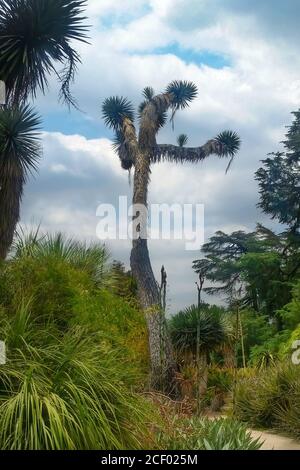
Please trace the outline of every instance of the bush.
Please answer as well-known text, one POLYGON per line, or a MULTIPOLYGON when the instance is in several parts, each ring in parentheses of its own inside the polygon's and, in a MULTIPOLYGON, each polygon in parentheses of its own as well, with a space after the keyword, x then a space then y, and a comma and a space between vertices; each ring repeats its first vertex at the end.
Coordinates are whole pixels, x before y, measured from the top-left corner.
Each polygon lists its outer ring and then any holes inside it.
POLYGON ((161 433, 159 437, 159 442, 162 449, 169 450, 258 450, 262 444, 258 439, 253 439, 250 433, 244 425, 232 419, 223 418, 215 420, 196 418, 183 419, 176 416, 173 421, 167 432, 161 433))
POLYGON ((298 280, 294 287, 292 291, 292 298, 291 302, 287 304, 284 308, 279 311, 278 314, 281 318, 285 327, 291 330, 295 329, 300 323, 300 280, 298 280))
POLYGON ((152 415, 150 407, 134 390, 141 386, 147 363, 147 349, 144 319, 139 311, 105 289, 109 282, 109 274, 106 270, 106 254, 102 247, 92 249, 57 237, 31 241, 17 247, 15 257, 1 266, 0 275, 0 338, 6 341, 8 362, 0 370, 0 449, 134 449, 147 447, 149 435, 147 424, 152 415))
POLYGON ((265 428, 272 428, 279 431, 283 431, 295 437, 300 437, 300 417, 299 413, 300 405, 300 368, 290 363, 281 363, 268 368, 268 373, 264 370, 259 372, 253 377, 241 378, 238 382, 236 390, 234 411, 237 418, 248 423, 253 426, 265 428))

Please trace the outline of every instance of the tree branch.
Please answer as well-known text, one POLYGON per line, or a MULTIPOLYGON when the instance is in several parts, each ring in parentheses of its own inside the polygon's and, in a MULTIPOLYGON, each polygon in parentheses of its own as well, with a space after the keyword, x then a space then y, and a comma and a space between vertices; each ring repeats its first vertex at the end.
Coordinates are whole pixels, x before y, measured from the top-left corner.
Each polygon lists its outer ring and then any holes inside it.
POLYGON ((152 162, 154 163, 164 161, 169 161, 179 163, 191 162, 196 163, 203 160, 209 156, 214 154, 220 157, 224 157, 226 155, 222 146, 220 143, 213 139, 208 141, 205 145, 198 147, 181 147, 173 145, 163 144, 165 145, 158 145, 153 149, 152 156, 152 162))

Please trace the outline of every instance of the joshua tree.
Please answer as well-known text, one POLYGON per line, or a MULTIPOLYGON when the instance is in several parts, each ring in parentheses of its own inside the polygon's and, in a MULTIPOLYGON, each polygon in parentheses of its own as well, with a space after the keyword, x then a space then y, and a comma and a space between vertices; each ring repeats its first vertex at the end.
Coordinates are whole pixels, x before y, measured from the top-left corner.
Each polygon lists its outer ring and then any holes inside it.
POLYGON ((60 97, 69 104, 76 104, 70 93, 70 85, 74 77, 80 57, 76 50, 72 47, 72 40, 85 41, 86 28, 82 23, 85 18, 81 15, 87 0, 0 0, 0 80, 4 81, 6 86, 6 104, 0 112, 0 238, 0 258, 5 258, 9 249, 16 226, 19 220, 20 204, 24 185, 29 170, 36 168, 37 158, 39 152, 36 140, 36 133, 38 121, 32 110, 25 106, 29 97, 35 98, 38 91, 45 93, 48 86, 48 75, 54 73, 61 84, 60 97), (59 73, 56 66, 63 66, 63 70, 59 73))
POLYGON ((131 255, 131 270, 137 281, 140 299, 145 312, 148 325, 151 362, 152 368, 152 382, 155 387, 162 382, 160 377, 164 376, 164 384, 172 384, 173 369, 172 355, 167 342, 164 346, 165 364, 161 365, 160 335, 161 333, 159 300, 159 289, 152 270, 147 243, 146 232, 147 218, 145 212, 141 218, 141 207, 147 207, 148 186, 151 172, 151 164, 165 160, 177 163, 192 162, 196 163, 215 153, 218 157, 231 157, 231 162, 240 145, 239 137, 233 132, 227 130, 200 147, 186 147, 187 139, 183 134, 178 139, 178 145, 159 145, 155 139, 159 131, 167 122, 167 113, 170 109, 172 122, 177 111, 186 108, 197 95, 197 88, 193 83, 184 81, 173 81, 162 94, 156 95, 151 87, 145 88, 143 92, 144 99, 139 108, 139 132, 138 135, 134 124, 134 112, 132 104, 124 97, 111 97, 106 99, 103 104, 103 117, 107 126, 115 130, 115 148, 124 169, 128 170, 134 167, 133 205, 135 209, 134 220, 138 219, 137 228, 138 236, 134 237, 131 255))

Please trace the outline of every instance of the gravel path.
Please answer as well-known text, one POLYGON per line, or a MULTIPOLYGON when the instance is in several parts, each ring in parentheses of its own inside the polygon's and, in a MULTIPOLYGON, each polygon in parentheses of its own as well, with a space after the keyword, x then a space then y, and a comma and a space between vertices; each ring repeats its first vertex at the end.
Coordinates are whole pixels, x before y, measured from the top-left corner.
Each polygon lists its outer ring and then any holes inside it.
POLYGON ((260 450, 300 450, 300 442, 294 440, 287 437, 281 436, 270 432, 258 431, 251 430, 251 433, 254 438, 260 438, 264 443, 260 450))

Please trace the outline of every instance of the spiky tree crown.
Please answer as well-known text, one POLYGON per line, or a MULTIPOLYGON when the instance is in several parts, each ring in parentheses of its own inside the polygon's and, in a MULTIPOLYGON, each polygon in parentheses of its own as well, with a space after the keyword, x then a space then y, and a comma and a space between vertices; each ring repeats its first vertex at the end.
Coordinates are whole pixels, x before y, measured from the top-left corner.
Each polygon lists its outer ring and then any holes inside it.
POLYGON ((134 119, 134 111, 132 103, 126 98, 122 97, 115 96, 106 99, 102 106, 102 116, 107 127, 111 128, 115 131, 118 132, 122 131, 122 127, 124 118, 129 118, 132 122, 134 119))
MULTIPOLYGON (((146 87, 142 93, 144 99, 138 108, 138 115, 139 121, 145 119, 143 123, 143 131, 147 130, 147 125, 157 132, 167 123, 167 110, 171 109, 172 113, 171 120, 173 124, 175 115, 178 110, 187 108, 197 95, 197 88, 194 83, 187 81, 181 81, 175 80, 168 85, 164 93, 156 96, 153 87, 146 87), (151 104, 152 108, 147 107, 151 104)), ((156 153, 153 157, 153 161, 160 161, 166 158, 175 161, 198 161, 213 153, 221 157, 230 157, 230 161, 226 170, 227 172, 241 144, 239 136, 235 132, 229 131, 224 131, 218 135, 215 139, 211 140, 205 149, 197 148, 184 149, 188 141, 187 135, 182 134, 178 137, 177 142, 179 149, 174 146, 169 149, 165 145, 161 154, 156 153)), ((118 153, 122 163, 122 167, 126 169, 130 169, 134 163, 126 147, 127 143, 123 130, 123 126, 125 118, 129 119, 132 124, 134 120, 133 104, 124 97, 113 96, 104 101, 102 107, 102 116, 106 125, 115 131, 114 148, 118 153)))
POLYGON ((225 343, 230 341, 232 334, 231 326, 223 309, 216 306, 210 306, 206 304, 202 304, 201 309, 194 305, 174 315, 170 321, 170 331, 174 346, 180 352, 188 351, 196 353, 197 343, 197 331, 200 326, 200 347, 202 351, 209 352, 219 347, 225 343))
POLYGON ((189 106, 189 105, 197 96, 198 92, 197 87, 194 83, 186 81, 179 81, 175 80, 169 84, 166 90, 166 93, 173 95, 172 106, 173 109, 183 109, 189 106))
POLYGON ((74 103, 69 88, 80 59, 79 55, 71 45, 73 40, 85 41, 87 28, 84 24, 83 11, 87 0, 0 0, 0 79, 6 82, 8 98, 13 99, 15 103, 26 100, 30 94, 35 97, 38 90, 45 92, 48 85, 48 74, 52 72, 57 76, 61 84, 61 97, 70 103, 74 103), (63 65, 62 73, 56 69, 57 65, 63 65))

